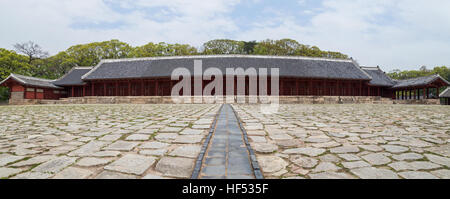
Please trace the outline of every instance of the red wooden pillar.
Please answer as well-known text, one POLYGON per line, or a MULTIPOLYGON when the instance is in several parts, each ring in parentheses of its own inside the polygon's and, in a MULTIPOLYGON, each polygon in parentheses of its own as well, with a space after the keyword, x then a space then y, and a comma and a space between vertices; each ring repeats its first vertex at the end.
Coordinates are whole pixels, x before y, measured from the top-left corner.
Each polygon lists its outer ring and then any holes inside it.
POLYGON ((362 96, 362 82, 360 79, 360 87, 359 92, 359 96, 362 96))
POLYGON ((144 81, 142 78, 141 83, 141 96, 144 96, 144 81))
POLYGON ((368 89, 367 96, 370 96, 370 86, 368 86, 368 89))
POLYGON ((436 87, 436 96, 439 100, 439 93, 440 95, 439 91, 439 87, 436 87))
POLYGON ((341 90, 339 86, 339 80, 337 80, 336 85, 337 92, 337 96, 341 96, 341 90))
POLYGON ((423 99, 426 99, 426 89, 424 87, 422 90, 423 94, 422 92, 423 95, 423 99))
POLYGON ((117 81, 115 81, 115 95, 118 96, 119 96, 119 82, 117 81))
POLYGON ((103 96, 107 96, 107 88, 106 90, 107 84, 105 83, 103 83, 103 88, 104 86, 103 91, 103 96))
POLYGON ((294 80, 296 81, 296 95, 299 96, 299 80, 298 79, 294 80))
POLYGON ((72 86, 71 89, 71 97, 74 97, 74 86, 72 86))
POLYGON ((429 96, 429 88, 427 86, 426 91, 426 97, 428 100, 429 96))
POLYGON ((307 83, 307 90, 306 88, 307 92, 307 95, 312 95, 310 93, 312 82, 311 84, 311 80, 308 80, 307 83))
POLYGON ((34 99, 37 99, 37 90, 38 89, 34 88, 34 99))
POLYGON ((377 91, 378 96, 380 96, 380 86, 379 88, 378 86, 377 91))
POLYGON ((95 83, 93 81, 92 83, 91 92, 91 96, 94 96, 95 87, 95 83))
POLYGON ((155 80, 155 96, 159 96, 159 92, 158 94, 159 89, 158 86, 159 88, 158 81, 159 80, 155 80))
POLYGON ((86 86, 84 84, 83 86, 83 97, 85 97, 85 92, 86 88, 85 90, 86 86))
POLYGON ((129 97, 130 95, 131 97, 131 92, 132 94, 131 89, 131 83, 129 79, 128 82, 128 92, 127 92, 129 97))

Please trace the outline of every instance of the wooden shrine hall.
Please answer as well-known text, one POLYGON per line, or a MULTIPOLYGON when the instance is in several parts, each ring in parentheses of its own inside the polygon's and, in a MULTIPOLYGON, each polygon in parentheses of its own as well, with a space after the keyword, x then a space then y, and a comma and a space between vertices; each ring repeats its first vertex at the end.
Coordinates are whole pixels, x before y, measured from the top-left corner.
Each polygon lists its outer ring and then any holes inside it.
MULTIPOLYGON (((102 60, 96 67, 75 67, 62 77, 56 80, 49 80, 13 74, 1 82, 0 86, 10 87, 11 98, 36 99, 55 99, 71 97, 98 96, 170 96, 172 87, 180 81, 171 80, 172 71, 178 68, 184 68, 194 75, 194 60, 201 60, 203 71, 209 68, 217 68, 225 75, 228 68, 240 68, 244 70, 265 68, 269 73, 267 82, 267 93, 271 95, 271 80, 270 72, 272 68, 279 68, 279 96, 377 96, 386 98, 397 99, 427 98, 438 97, 437 89, 450 85, 448 81, 437 75, 407 80, 394 80, 390 78, 378 67, 362 67, 352 60, 300 57, 237 55, 211 55, 205 56, 155 57, 147 58, 102 60)), ((245 83, 245 94, 249 95, 249 78, 247 75, 245 83)), ((203 89, 212 80, 203 80, 202 85, 203 89)), ((237 81, 235 76, 234 84, 235 96, 237 93, 237 81)), ((225 93, 227 85, 226 78, 223 77, 224 85, 223 92, 225 93)), ((193 95, 194 81, 192 80, 191 86, 193 95)))

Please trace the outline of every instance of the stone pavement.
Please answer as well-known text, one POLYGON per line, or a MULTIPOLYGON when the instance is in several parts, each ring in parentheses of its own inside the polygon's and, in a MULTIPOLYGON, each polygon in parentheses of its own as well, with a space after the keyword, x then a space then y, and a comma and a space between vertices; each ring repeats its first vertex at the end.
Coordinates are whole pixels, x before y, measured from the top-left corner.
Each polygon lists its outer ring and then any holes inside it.
MULTIPOLYGON (((155 178, 190 178, 197 158, 220 105, 182 105, 159 104, 155 105, 56 105, 34 106, 0 106, 0 178, 71 178, 85 178, 89 179, 106 178, 148 179, 155 178)), ((450 106, 388 105, 368 105, 360 104, 338 105, 281 105, 278 114, 267 115, 261 114, 258 105, 232 105, 243 122, 251 144, 265 178, 450 178, 450 106)), ((228 120, 228 125, 221 123, 219 130, 227 127, 228 131, 219 131, 213 138, 207 157, 214 157, 211 153, 216 148, 227 146, 222 139, 235 140, 229 142, 228 154, 236 154, 243 162, 242 135, 237 135, 238 130, 231 109, 224 109, 224 119, 228 120)), ((238 173, 226 176, 243 178, 242 174, 250 177, 249 173, 238 173)), ((234 165, 230 160, 225 173, 234 165)), ((220 165, 210 161, 204 165, 220 165)), ((245 168, 239 168, 235 170, 244 172, 245 168)), ((211 173, 204 169, 202 174, 211 173)), ((218 154, 222 150, 215 150, 218 154)), ((216 177, 206 175, 202 177, 216 177)), ((224 161, 220 158, 215 161, 224 161)))
POLYGON ((97 178, 101 179, 116 178, 132 179, 141 178, 189 178, 193 170, 195 161, 200 152, 201 147, 220 105, 176 105, 163 104, 159 105, 63 105, 29 106, 0 106, 0 178, 26 179, 57 178, 97 178))
POLYGON ((221 110, 218 116, 215 129, 208 147, 208 150, 204 158, 199 178, 206 179, 253 179, 255 178, 246 144, 244 141, 243 133, 240 128, 237 119, 231 106, 226 104, 221 110))
POLYGON ((243 122, 249 136, 250 143, 255 151, 260 166, 266 178, 300 179, 335 178, 368 178, 372 179, 401 178, 409 179, 418 178, 450 178, 450 106, 389 105, 350 104, 346 105, 291 105, 281 105, 278 113, 269 115, 261 114, 259 105, 233 105, 243 122))

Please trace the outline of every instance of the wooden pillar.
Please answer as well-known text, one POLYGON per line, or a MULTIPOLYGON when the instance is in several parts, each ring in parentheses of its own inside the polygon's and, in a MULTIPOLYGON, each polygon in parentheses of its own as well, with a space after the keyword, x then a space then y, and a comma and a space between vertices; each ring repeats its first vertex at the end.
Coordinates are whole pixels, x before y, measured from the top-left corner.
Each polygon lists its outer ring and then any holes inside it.
POLYGON ((86 94, 85 90, 86 92, 86 85, 83 85, 83 96, 84 98, 86 94))
POLYGON ((141 96, 144 96, 144 81, 142 78, 141 83, 141 96))
POLYGON ((95 84, 96 83, 92 82, 91 91, 91 96, 92 96, 96 95, 94 94, 95 90, 95 84))
POLYGON ((115 84, 115 95, 118 96, 119 96, 119 83, 116 79, 115 84))
POLYGON ((131 88, 131 83, 129 79, 128 82, 128 96, 131 96, 132 95, 131 88))
POLYGON ((439 87, 436 87, 436 96, 439 100, 439 87))
POLYGON ((424 87, 422 90, 422 93, 423 99, 426 99, 426 91, 424 87))
POLYGON ((341 96, 341 92, 339 84, 339 80, 338 79, 336 84, 337 88, 337 96, 341 96))
MULTIPOLYGON (((37 90, 38 89, 34 88, 34 99, 37 99, 37 90)), ((72 92, 73 94, 73 89, 72 92)), ((73 87, 72 86, 72 88, 73 88, 73 87)))
POLYGON ((368 91, 367 96, 370 96, 370 86, 368 86, 368 91))
POLYGON ((427 86, 426 91, 426 97, 428 100, 429 96, 429 88, 427 86))
MULTIPOLYGON (((74 97, 74 86, 72 86, 71 89, 71 97, 74 97)), ((35 89, 35 91, 36 91, 36 90, 35 89)), ((36 92, 35 93, 36 95, 36 92)))
POLYGON ((412 90, 409 90, 409 98, 411 101, 412 97, 412 90))
POLYGON ((296 90, 295 94, 298 96, 299 96, 299 80, 297 79, 295 79, 296 85, 296 90))
POLYGON ((380 96, 380 86, 379 88, 378 86, 377 91, 378 96, 380 96))
POLYGON ((103 96, 106 96, 106 83, 103 83, 103 96))
POLYGON ((362 96, 362 82, 360 79, 359 83, 360 82, 359 92, 359 96, 362 96))
POLYGON ((159 96, 158 90, 160 89, 157 87, 159 87, 158 82, 158 80, 155 80, 155 96, 159 96))

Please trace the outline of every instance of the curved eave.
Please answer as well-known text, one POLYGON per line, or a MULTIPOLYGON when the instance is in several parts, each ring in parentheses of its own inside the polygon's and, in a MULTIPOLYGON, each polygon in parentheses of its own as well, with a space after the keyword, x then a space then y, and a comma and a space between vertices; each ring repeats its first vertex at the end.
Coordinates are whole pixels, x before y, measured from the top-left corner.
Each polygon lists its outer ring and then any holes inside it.
MULTIPOLYGON (((62 89, 64 88, 55 85, 53 86, 46 86, 42 85, 30 84, 18 77, 11 73, 7 78, 0 82, 0 85, 4 83, 10 79, 12 79, 16 81, 25 86, 29 86, 41 88, 47 88, 58 89, 62 89)), ((52 84, 51 81, 52 80, 47 81, 52 84)), ((43 79, 42 81, 44 81, 43 79)))
POLYGON ((450 98, 450 87, 449 87, 443 91, 439 96, 439 97, 444 98, 450 98))
POLYGON ((439 75, 438 73, 433 79, 427 82, 422 83, 418 84, 409 85, 403 86, 398 86, 394 85, 392 88, 396 89, 403 88, 408 88, 413 87, 424 86, 432 83, 437 80, 439 80, 443 81, 446 85, 446 86, 450 86, 450 83, 439 75))

